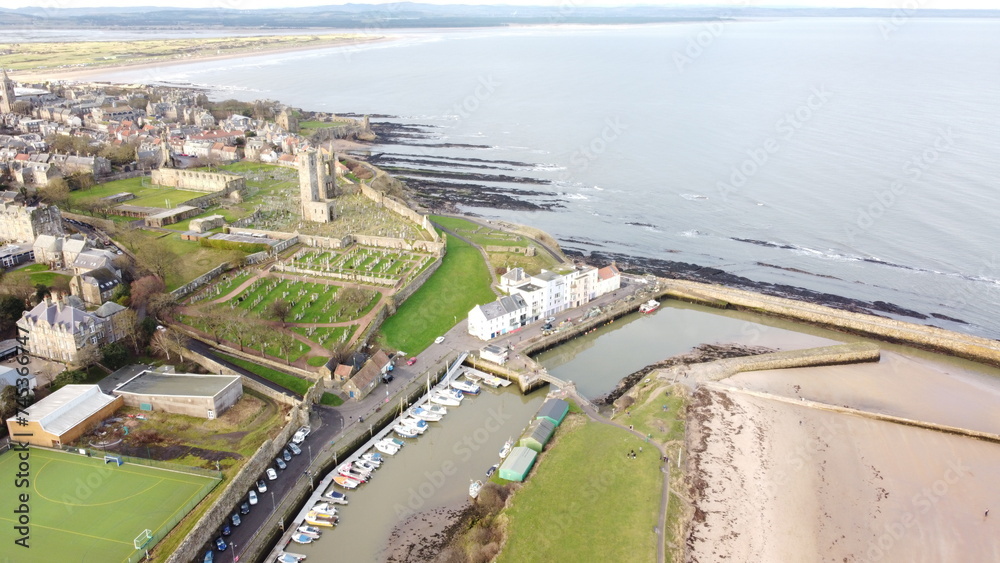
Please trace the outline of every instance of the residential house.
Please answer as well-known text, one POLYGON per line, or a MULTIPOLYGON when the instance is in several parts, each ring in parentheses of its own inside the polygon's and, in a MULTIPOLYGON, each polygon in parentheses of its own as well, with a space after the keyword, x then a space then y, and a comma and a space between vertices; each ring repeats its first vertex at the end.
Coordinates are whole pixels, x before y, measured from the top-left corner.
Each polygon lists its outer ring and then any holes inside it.
POLYGON ((124 335, 122 327, 118 326, 115 316, 126 309, 114 303, 106 303, 92 313, 72 305, 46 298, 32 309, 23 313, 17 325, 28 337, 27 348, 32 355, 65 363, 77 363, 80 350, 88 345, 99 346, 120 340, 124 335))
POLYGON ((520 295, 502 296, 495 301, 484 305, 478 305, 471 310, 468 315, 468 332, 484 341, 519 329, 528 323, 528 304, 521 294, 520 295))

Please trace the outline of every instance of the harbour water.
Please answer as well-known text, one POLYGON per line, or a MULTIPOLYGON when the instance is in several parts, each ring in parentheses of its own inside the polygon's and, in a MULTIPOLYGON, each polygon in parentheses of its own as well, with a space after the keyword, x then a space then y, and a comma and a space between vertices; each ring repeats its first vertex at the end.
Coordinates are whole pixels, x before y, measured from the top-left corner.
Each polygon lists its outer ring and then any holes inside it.
POLYGON ((273 99, 311 110, 395 115, 402 122, 422 125, 431 138, 375 148, 391 159, 420 159, 422 168, 469 172, 469 158, 481 159, 485 172, 537 179, 544 184, 482 182, 548 208, 547 212, 467 208, 479 214, 538 226, 556 236, 566 248, 695 263, 751 278, 871 301, 881 300, 938 317, 921 321, 980 335, 1000 337, 1000 258, 994 248, 999 232, 992 212, 1000 202, 993 180, 1000 175, 1000 130, 990 125, 1000 120, 1000 23, 994 20, 914 18, 887 35, 875 18, 793 18, 764 21, 636 26, 559 26, 470 30, 391 30, 396 39, 369 45, 103 73, 101 79, 196 84, 213 90, 218 98, 273 99))

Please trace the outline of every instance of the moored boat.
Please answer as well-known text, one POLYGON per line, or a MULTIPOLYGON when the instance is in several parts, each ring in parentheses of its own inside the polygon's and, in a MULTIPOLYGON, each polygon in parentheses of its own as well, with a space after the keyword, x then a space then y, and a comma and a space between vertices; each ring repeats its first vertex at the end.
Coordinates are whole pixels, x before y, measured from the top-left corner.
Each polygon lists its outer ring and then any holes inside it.
POLYGON ((483 485, 482 482, 477 480, 472 482, 469 487, 469 495, 474 499, 476 499, 483 485))
POLYGON ((306 555, 299 554, 287 552, 281 552, 276 560, 279 563, 297 563, 301 561, 306 559, 306 555))
POLYGON ((420 407, 414 407, 410 409, 409 414, 414 418, 426 421, 439 421, 442 419, 442 415, 434 413, 427 409, 420 407))
POLYGON ((422 434, 428 429, 428 425, 427 421, 415 418, 411 416, 406 416, 400 420, 400 424, 406 425, 412 427, 418 434, 422 434))
POLYGON ((438 405, 449 406, 459 406, 461 403, 461 392, 457 392, 457 397, 454 392, 448 391, 435 391, 431 396, 430 400, 438 405))
POLYGON ((335 490, 331 488, 321 497, 333 503, 337 504, 348 505, 348 499, 346 494, 335 490))
POLYGON ((310 510, 305 517, 308 521, 307 524, 312 525, 324 525, 322 524, 315 524, 312 522, 328 523, 332 525, 337 523, 339 520, 338 516, 312 510, 310 510))
POLYGON ((405 438, 416 438, 419 433, 412 426, 407 425, 401 424, 397 424, 393 427, 393 431, 398 435, 405 438))
POLYGON ((651 313, 660 307, 660 302, 654 299, 640 305, 639 310, 642 313, 646 314, 651 313))
POLYGON ((337 475, 332 479, 336 484, 344 488, 351 489, 357 488, 360 483, 357 481, 346 476, 341 475, 337 475))
POLYGON ((301 544, 308 544, 313 542, 314 538, 302 533, 294 533, 291 539, 295 542, 301 544))
POLYGON ((361 456, 361 459, 372 465, 376 467, 380 467, 384 459, 379 452, 367 452, 361 456))
POLYGON ((509 455, 512 450, 514 442, 512 438, 506 441, 504 445, 499 452, 499 458, 504 459, 509 455))
POLYGON ((383 439, 375 443, 374 446, 379 452, 384 453, 388 455, 394 455, 399 451, 399 447, 391 441, 387 439, 383 439))
POLYGON ((448 413, 448 409, 444 406, 438 405, 427 405, 422 408, 433 414, 435 414, 442 417, 448 413))
POLYGON ((336 524, 336 520, 332 519, 311 518, 307 515, 304 520, 307 524, 311 526, 322 527, 332 527, 336 524))
POLYGON ((490 477, 495 473, 499 466, 499 464, 493 464, 487 471, 485 476, 490 477))
POLYGON ((450 386, 455 389, 462 392, 463 394, 474 395, 480 394, 481 390, 479 386, 468 381, 462 380, 454 380, 450 382, 450 386))
POLYGON ((346 464, 346 466, 341 466, 338 470, 339 475, 356 481, 360 483, 365 483, 369 477, 353 469, 350 464, 346 464))
POLYGON ((338 510, 327 502, 321 502, 314 505, 310 512, 314 512, 320 515, 335 516, 337 515, 338 510))
POLYGON ((353 467, 358 470, 366 473, 369 475, 373 474, 378 467, 362 459, 359 459, 352 463, 353 467))
POLYGON ((309 525, 299 526, 296 530, 298 532, 309 536, 313 538, 314 540, 319 538, 321 536, 321 532, 319 528, 309 525))

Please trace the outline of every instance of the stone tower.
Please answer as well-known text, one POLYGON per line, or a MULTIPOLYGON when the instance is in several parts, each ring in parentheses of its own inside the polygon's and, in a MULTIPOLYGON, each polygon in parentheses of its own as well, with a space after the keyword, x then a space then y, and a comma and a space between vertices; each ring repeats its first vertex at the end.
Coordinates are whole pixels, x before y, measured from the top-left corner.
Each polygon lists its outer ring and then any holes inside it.
POLYGON ((8 76, 6 70, 2 70, 2 78, 0 86, 0 113, 13 113, 13 105, 16 100, 14 89, 14 83, 8 76))
POLYGON ((277 115, 275 120, 276 124, 290 133, 299 133, 300 129, 299 128, 298 118, 294 116, 290 108, 286 107, 277 115))
POLYGON ((321 154, 314 150, 309 150, 298 155, 298 163, 300 190, 301 212, 303 219, 315 222, 329 222, 335 218, 334 207, 334 202, 330 200, 332 179, 328 171, 327 163, 323 158, 321 154))

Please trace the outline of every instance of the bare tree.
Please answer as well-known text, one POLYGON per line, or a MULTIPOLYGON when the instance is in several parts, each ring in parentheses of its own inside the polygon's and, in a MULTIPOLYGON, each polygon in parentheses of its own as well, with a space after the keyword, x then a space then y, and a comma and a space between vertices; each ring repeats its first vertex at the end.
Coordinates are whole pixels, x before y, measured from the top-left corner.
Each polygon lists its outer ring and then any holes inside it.
POLYGON ((292 309, 291 305, 283 299, 277 299, 268 306, 267 311, 269 316, 281 321, 283 328, 285 325, 286 320, 292 309))
POLYGON ((136 354, 140 353, 140 348, 143 343, 143 335, 138 315, 135 310, 127 309, 114 316, 114 321, 117 327, 122 331, 123 339, 131 350, 136 354))
POLYGON ((160 239, 156 239, 144 243, 135 250, 137 260, 140 266, 158 277, 162 280, 166 280, 168 277, 176 272, 180 258, 165 242, 160 239))
POLYGON ((154 295, 163 293, 165 289, 165 285, 160 277, 153 275, 149 275, 138 279, 131 284, 131 302, 133 307, 140 308, 146 305, 154 295))
POLYGON ((171 352, 177 353, 178 359, 182 359, 182 352, 187 346, 189 339, 186 335, 178 331, 169 329, 157 330, 151 342, 151 346, 156 350, 164 354, 169 362, 171 358, 171 352))
POLYGON ((276 334, 271 338, 272 342, 286 361, 286 364, 290 364, 289 357, 290 357, 290 353, 295 346, 299 344, 299 341, 292 336, 283 332, 281 332, 276 334))
POLYGON ((101 359, 101 354, 98 347, 91 343, 87 343, 77 351, 77 359, 73 364, 80 369, 85 369, 97 363, 101 359))

